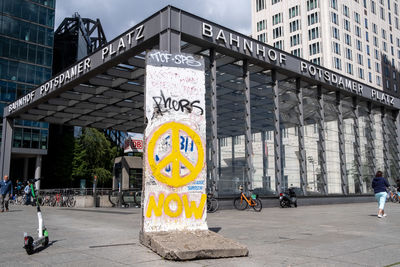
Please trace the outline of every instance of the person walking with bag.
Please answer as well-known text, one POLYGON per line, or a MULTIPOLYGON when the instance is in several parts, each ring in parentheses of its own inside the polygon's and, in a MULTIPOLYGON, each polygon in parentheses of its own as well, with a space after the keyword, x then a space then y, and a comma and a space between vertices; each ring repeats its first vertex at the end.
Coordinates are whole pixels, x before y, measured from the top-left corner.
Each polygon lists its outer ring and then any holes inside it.
POLYGON ((386 217, 384 210, 385 203, 387 198, 387 188, 390 186, 386 179, 383 176, 382 171, 377 171, 376 176, 372 181, 372 187, 374 190, 375 197, 378 203, 378 216, 379 218, 386 217))
POLYGON ((13 196, 13 189, 12 182, 9 180, 8 175, 5 175, 2 181, 0 181, 0 212, 4 212, 4 210, 5 208, 5 211, 9 211, 8 206, 9 199, 13 196))

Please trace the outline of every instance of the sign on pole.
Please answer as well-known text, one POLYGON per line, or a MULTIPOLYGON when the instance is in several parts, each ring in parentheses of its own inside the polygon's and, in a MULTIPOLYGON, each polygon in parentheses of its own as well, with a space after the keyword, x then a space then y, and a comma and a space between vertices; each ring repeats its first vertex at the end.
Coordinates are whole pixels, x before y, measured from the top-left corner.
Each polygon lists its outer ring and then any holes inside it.
POLYGON ((147 126, 145 130, 144 171, 143 226, 143 233, 152 232, 178 230, 207 230, 206 215, 206 171, 205 150, 206 142, 205 101, 205 82, 204 61, 202 57, 181 53, 173 54, 152 49, 146 56, 145 105, 145 112, 147 120, 147 126))

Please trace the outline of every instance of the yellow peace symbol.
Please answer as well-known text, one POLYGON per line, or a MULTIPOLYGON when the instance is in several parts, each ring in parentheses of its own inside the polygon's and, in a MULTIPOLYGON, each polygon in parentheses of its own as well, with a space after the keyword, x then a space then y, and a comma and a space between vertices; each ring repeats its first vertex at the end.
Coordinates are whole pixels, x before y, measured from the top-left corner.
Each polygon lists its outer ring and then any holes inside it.
POLYGON ((198 174, 202 171, 204 163, 204 148, 200 136, 188 126, 181 123, 173 122, 162 124, 153 134, 148 145, 148 162, 154 176, 157 180, 170 186, 177 187, 183 186, 191 182, 197 178, 198 174), (194 166, 180 151, 179 136, 180 131, 186 132, 193 141, 197 148, 198 154, 197 162, 194 166), (155 160, 154 152, 157 142, 163 134, 171 130, 171 138, 172 148, 169 154, 162 159, 157 163, 155 160), (171 177, 165 175, 161 172, 167 165, 172 163, 171 177), (180 164, 182 164, 189 169, 190 173, 182 176, 180 176, 180 164))

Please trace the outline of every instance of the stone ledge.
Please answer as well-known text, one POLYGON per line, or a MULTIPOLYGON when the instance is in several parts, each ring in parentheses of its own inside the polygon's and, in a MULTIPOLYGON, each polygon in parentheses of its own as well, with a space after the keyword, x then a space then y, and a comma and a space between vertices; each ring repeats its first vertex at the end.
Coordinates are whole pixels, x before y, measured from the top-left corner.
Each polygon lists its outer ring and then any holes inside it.
POLYGON ((165 259, 179 261, 212 258, 240 257, 248 255, 248 248, 235 241, 226 238, 218 234, 208 230, 198 230, 196 231, 177 231, 140 233, 140 242, 158 254, 165 259))

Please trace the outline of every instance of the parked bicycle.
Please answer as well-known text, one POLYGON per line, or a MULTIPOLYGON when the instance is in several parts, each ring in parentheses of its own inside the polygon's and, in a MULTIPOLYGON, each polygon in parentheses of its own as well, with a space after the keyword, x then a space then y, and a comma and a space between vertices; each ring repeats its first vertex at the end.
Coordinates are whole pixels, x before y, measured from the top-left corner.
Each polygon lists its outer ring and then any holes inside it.
POLYGON ((392 186, 390 186, 388 194, 388 197, 390 201, 395 203, 399 202, 399 197, 396 187, 392 186))
POLYGON ((217 190, 216 185, 215 187, 216 183, 215 181, 212 181, 210 189, 210 191, 207 195, 207 212, 212 213, 216 212, 218 209, 219 205, 218 201, 215 197, 214 192, 218 191, 217 190))
POLYGON ((239 189, 241 191, 240 196, 234 199, 234 207, 239 210, 244 210, 250 207, 252 207, 255 211, 260 212, 262 209, 262 203, 257 194, 252 193, 247 195, 243 193, 243 186, 241 185, 240 184, 239 189))

